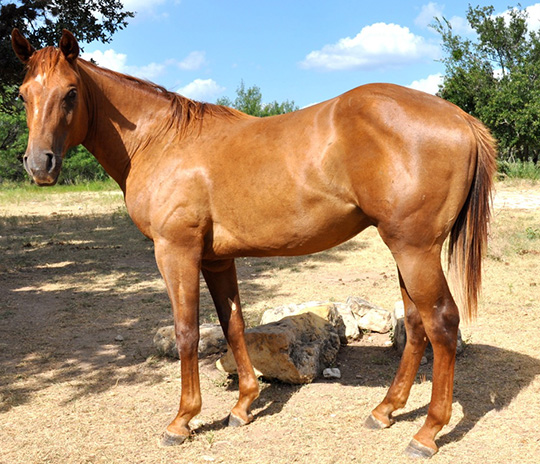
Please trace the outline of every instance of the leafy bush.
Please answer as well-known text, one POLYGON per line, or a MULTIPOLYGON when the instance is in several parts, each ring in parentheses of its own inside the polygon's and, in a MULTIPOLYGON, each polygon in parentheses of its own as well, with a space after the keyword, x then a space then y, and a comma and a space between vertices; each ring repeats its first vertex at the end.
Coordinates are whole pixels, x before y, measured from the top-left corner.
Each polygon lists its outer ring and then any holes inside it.
POLYGON ((64 159, 60 176, 59 183, 64 184, 74 184, 83 182, 107 180, 109 177, 105 171, 90 152, 88 152, 83 146, 78 146, 68 152, 68 153, 64 159))

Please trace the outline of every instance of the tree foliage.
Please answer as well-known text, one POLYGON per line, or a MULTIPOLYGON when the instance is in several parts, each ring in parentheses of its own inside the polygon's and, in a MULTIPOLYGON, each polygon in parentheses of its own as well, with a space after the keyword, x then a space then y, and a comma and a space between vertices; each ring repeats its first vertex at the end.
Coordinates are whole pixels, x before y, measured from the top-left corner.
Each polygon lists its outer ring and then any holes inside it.
POLYGON ((237 96, 233 102, 228 97, 224 97, 217 100, 217 104, 231 107, 250 115, 260 117, 264 117, 282 114, 295 111, 299 108, 293 103, 295 102, 286 100, 285 102, 279 103, 275 101, 271 103, 263 103, 261 90, 258 86, 253 86, 246 89, 243 80, 236 91, 237 96))
POLYGON ((502 159, 518 160, 538 162, 540 151, 540 38, 538 31, 529 31, 527 24, 527 11, 519 7, 510 9, 506 15, 494 15, 494 10, 492 6, 474 8, 469 6, 467 20, 476 34, 476 40, 461 37, 455 34, 449 21, 437 20, 433 27, 441 35, 445 56, 444 61, 446 72, 440 92, 440 96, 456 104, 488 125, 498 140, 502 159))
MULTIPOLYGON (((17 109, 7 113, 0 113, 0 182, 5 179, 6 180, 21 181, 25 176, 22 161, 22 157, 25 151, 28 137, 26 126, 26 119, 25 114, 20 105, 17 109)), ((0 94, 0 107, 2 104, 2 97, 0 94)))

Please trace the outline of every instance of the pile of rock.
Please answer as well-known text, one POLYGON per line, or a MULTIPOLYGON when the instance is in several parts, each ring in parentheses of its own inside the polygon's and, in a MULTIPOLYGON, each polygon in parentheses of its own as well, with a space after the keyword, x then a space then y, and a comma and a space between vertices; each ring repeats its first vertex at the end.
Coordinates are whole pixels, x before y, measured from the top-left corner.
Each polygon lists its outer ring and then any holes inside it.
MULTIPOLYGON (((361 338, 363 333, 370 332, 388 333, 392 327, 392 314, 388 311, 378 307, 361 298, 349 297, 346 303, 327 303, 315 302, 289 305, 267 310, 263 315, 259 326, 246 330, 246 341, 252 362, 257 375, 296 384, 309 383, 334 365, 340 346, 361 338)), ((201 357, 220 352, 227 346, 219 325, 202 324, 199 351, 201 357)), ((168 356, 178 357, 173 326, 160 328, 154 338, 154 343, 159 353, 168 356)), ((218 368, 229 373, 236 373, 236 365, 230 349, 217 363, 218 368)), ((339 378, 335 368, 324 375, 328 377, 339 378)))
MULTIPOLYGON (((397 302, 392 312, 376 306, 361 298, 349 297, 345 303, 313 302, 287 305, 265 311, 261 320, 261 325, 246 330, 246 341, 251 360, 257 375, 289 383, 300 384, 309 383, 322 374, 327 378, 340 378, 340 370, 334 367, 340 345, 345 345, 361 338, 363 334, 372 332, 385 333, 393 332, 393 345, 402 353, 406 343, 403 302, 397 302)), ((199 355, 203 357, 224 352, 227 346, 219 324, 202 324, 200 330, 199 355)), ((154 338, 155 347, 160 354, 178 358, 173 325, 159 329, 154 338)), ((236 373, 236 365, 232 354, 229 349, 217 363, 217 368, 228 373, 236 373)), ((464 350, 460 332, 458 338, 458 354, 464 350)), ((425 356, 430 357, 431 346, 429 346, 425 356)))

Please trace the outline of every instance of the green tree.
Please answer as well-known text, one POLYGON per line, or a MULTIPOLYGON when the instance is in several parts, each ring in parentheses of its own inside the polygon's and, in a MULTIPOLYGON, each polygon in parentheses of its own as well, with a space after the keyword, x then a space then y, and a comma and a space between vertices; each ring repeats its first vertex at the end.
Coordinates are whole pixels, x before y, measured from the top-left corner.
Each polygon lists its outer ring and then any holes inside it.
MULTIPOLYGON (((10 112, 0 113, 0 182, 5 180, 19 181, 25 179, 25 174, 22 162, 22 156, 25 151, 28 137, 26 127, 26 119, 24 111, 20 107, 10 112)), ((0 107, 2 104, 2 95, 0 95, 0 107)))
POLYGON ((442 61, 445 65, 446 71, 439 95, 461 107, 466 111, 482 120, 492 131, 498 140, 501 158, 505 160, 519 159, 518 160, 538 162, 540 150, 540 39, 538 32, 527 30, 527 11, 520 8, 510 8, 507 15, 494 15, 494 10, 492 6, 474 8, 469 6, 467 20, 476 34, 475 40, 464 38, 455 34, 449 21, 437 19, 433 27, 441 35, 445 56, 442 61))
POLYGON ((223 97, 217 100, 217 104, 234 108, 245 113, 253 116, 264 117, 282 114, 298 110, 298 108, 293 101, 286 101, 281 103, 275 102, 264 104, 262 101, 262 94, 259 87, 253 86, 246 89, 244 82, 242 80, 240 85, 236 91, 237 96, 233 102, 227 97, 223 97))

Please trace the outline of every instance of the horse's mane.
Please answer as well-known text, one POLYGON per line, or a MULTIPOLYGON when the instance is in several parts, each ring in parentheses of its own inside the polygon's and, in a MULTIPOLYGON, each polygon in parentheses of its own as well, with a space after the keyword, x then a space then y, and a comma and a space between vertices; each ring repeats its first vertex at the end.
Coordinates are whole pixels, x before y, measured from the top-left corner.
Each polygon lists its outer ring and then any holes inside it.
MULTIPOLYGON (((99 74, 107 76, 115 80, 153 94, 169 101, 171 109, 171 118, 170 123, 171 127, 175 126, 182 137, 198 122, 202 124, 203 119, 207 116, 214 116, 228 118, 242 118, 245 114, 229 107, 192 100, 149 81, 101 67, 89 61, 78 57, 78 65, 91 69, 99 74)), ((29 76, 51 72, 61 60, 61 51, 53 47, 47 47, 33 54, 27 65, 29 76)))

